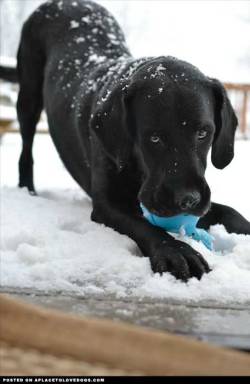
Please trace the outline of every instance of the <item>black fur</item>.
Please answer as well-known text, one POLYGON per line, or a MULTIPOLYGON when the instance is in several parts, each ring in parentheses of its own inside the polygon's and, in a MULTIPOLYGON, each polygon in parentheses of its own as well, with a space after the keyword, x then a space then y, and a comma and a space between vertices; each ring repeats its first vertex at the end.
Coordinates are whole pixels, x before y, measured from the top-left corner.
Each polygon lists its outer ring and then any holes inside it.
POLYGON ((131 237, 138 245, 144 255, 150 257, 153 272, 169 271, 177 278, 185 280, 194 276, 201 279, 202 274, 209 271, 208 265, 201 255, 185 243, 176 240, 161 229, 153 226, 143 219, 139 206, 139 199, 153 212, 162 215, 173 215, 182 212, 203 216, 198 225, 206 228, 218 222, 224 224, 228 231, 250 234, 250 223, 231 208, 210 203, 210 191, 204 176, 208 151, 212 145, 212 162, 218 168, 224 168, 233 158, 234 133, 238 122, 223 87, 217 80, 209 79, 193 66, 172 57, 165 57, 134 59, 127 48, 122 31, 112 16, 102 7, 92 2, 80 0, 69 1, 55 0, 44 4, 33 13, 24 25, 18 55, 18 76, 20 87, 17 108, 23 142, 23 148, 20 160, 20 186, 26 186, 34 194, 33 175, 32 145, 36 125, 43 107, 47 112, 50 132, 61 158, 69 172, 84 190, 92 197, 93 203, 92 219, 131 237))

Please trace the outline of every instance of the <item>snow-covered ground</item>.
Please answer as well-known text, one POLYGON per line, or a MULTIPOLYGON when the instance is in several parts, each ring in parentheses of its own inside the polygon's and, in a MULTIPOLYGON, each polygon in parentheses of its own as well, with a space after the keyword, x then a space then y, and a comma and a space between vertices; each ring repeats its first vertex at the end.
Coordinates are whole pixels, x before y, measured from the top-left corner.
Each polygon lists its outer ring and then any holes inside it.
MULTIPOLYGON (((112 295, 119 297, 130 297, 158 299, 176 299, 185 302, 214 301, 218 303, 243 303, 250 302, 250 236, 228 235, 222 226, 214 226, 211 231, 215 238, 215 252, 210 252, 203 245, 191 240, 187 240, 205 256, 213 269, 211 273, 203 277, 201 281, 192 278, 187 284, 176 280, 168 272, 162 276, 152 273, 148 258, 140 257, 140 252, 132 240, 106 227, 90 221, 91 201, 77 186, 63 167, 49 137, 45 135, 36 135, 34 149, 35 169, 35 182, 39 196, 35 197, 31 196, 24 190, 17 189, 17 164, 20 147, 20 137, 14 134, 5 136, 2 141, 1 152, 1 283, 4 287, 37 289, 47 292, 57 291, 64 293, 101 296, 112 295)), ((213 200, 229 204, 233 206, 250 219, 250 208, 249 199, 250 193, 249 174, 250 141, 236 141, 236 157, 232 164, 222 171, 216 171, 210 164, 206 175, 212 190, 213 200)))

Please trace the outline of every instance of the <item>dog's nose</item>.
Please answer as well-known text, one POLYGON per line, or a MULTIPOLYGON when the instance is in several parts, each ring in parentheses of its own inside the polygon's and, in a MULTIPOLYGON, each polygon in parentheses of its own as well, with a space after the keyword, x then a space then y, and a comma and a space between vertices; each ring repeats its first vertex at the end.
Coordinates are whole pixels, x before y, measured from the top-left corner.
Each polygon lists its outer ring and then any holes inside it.
POLYGON ((180 206, 181 210, 186 211, 190 209, 194 208, 197 206, 201 199, 201 196, 199 192, 197 191, 193 191, 188 193, 180 195, 178 199, 178 205, 180 206))

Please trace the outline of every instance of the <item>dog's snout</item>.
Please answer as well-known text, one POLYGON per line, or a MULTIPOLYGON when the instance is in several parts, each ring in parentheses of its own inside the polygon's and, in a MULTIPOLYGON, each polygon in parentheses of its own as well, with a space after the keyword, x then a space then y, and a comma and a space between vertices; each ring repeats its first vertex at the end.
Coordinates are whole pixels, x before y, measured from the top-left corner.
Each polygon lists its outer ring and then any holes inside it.
POLYGON ((182 211, 187 211, 187 210, 195 208, 199 203, 201 200, 201 196, 199 192, 197 191, 191 191, 193 192, 185 193, 181 194, 178 198, 178 200, 177 202, 180 207, 182 211))

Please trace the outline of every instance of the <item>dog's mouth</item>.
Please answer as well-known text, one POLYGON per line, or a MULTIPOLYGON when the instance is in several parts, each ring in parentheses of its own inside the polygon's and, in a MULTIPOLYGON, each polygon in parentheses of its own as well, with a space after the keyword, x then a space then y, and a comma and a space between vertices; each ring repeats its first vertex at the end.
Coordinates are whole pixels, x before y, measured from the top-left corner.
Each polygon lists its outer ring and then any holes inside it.
POLYGON ((206 215, 210 208, 211 204, 210 202, 204 207, 193 209, 189 209, 184 211, 177 207, 177 208, 171 208, 162 207, 156 208, 144 201, 140 200, 140 203, 142 203, 150 213, 160 217, 170 217, 175 216, 181 214, 193 215, 195 216, 202 217, 206 215))
POLYGON ((142 190, 138 195, 138 201, 144 205, 148 211, 157 216, 162 217, 168 217, 175 216, 180 214, 184 214, 197 216, 202 217, 207 214, 209 210, 211 205, 210 196, 210 190, 208 186, 206 186, 200 195, 200 199, 199 202, 192 206, 191 204, 185 207, 179 205, 181 204, 176 204, 174 199, 166 196, 166 198, 156 199, 154 198, 154 194, 149 194, 142 190))
POLYGON ((148 211, 157 216, 162 217, 169 217, 174 216, 180 213, 178 210, 162 208, 156 208, 147 206, 145 203, 141 203, 148 209, 148 211))
POLYGON ((190 209, 184 211, 177 208, 176 209, 158 208, 149 207, 149 209, 144 203, 143 205, 153 214, 160 217, 170 217, 175 216, 180 214, 184 214, 197 216, 202 217, 206 215, 210 208, 211 204, 210 201, 205 208, 190 209))

